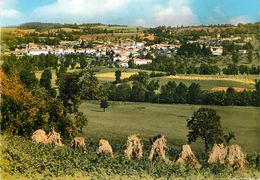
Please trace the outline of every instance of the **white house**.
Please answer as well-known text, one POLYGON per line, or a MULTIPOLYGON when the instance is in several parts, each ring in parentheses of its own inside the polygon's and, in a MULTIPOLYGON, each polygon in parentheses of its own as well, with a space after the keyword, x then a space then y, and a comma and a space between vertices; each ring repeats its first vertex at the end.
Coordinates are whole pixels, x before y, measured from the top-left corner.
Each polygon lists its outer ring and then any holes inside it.
POLYGON ((247 50, 245 49, 240 49, 239 52, 241 54, 246 54, 247 52, 247 50))
POLYGON ((71 48, 67 48, 69 49, 64 49, 63 54, 70 54, 75 53, 75 50, 71 48))
POLYGON ((128 62, 118 62, 118 65, 121 67, 128 68, 128 62))
POLYGON ((142 65, 152 63, 152 60, 150 59, 146 59, 134 58, 133 60, 135 65, 142 65))
POLYGON ((47 55, 49 52, 49 50, 45 49, 32 49, 28 50, 28 53, 26 54, 34 56, 35 55, 41 55, 42 54, 47 55))
POLYGON ((210 46, 210 49, 213 55, 217 56, 221 56, 223 53, 223 47, 221 46, 210 46))
POLYGON ((136 46, 139 47, 139 48, 144 46, 144 43, 140 42, 136 42, 136 46))
POLYGON ((87 51, 84 49, 76 49, 76 53, 85 53, 87 51))

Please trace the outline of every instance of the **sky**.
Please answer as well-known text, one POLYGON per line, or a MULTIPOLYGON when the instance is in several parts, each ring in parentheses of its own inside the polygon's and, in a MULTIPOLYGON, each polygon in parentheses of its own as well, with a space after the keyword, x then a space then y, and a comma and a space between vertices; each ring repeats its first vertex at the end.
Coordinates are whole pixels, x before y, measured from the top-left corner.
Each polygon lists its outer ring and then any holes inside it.
POLYGON ((18 25, 27 22, 46 22, 69 23, 95 23, 97 22, 109 24, 118 24, 153 27, 162 25, 171 26, 177 26, 221 24, 255 23, 260 21, 260 0, 0 0, 0 18, 1 26, 5 26, 18 25))

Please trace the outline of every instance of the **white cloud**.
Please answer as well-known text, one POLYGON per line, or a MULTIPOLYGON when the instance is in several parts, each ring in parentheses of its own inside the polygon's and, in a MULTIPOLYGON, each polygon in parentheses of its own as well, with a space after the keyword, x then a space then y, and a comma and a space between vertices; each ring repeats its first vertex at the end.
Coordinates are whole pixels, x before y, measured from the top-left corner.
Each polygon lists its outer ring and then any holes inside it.
POLYGON ((0 14, 1 18, 17 18, 21 17, 22 13, 19 12, 19 11, 12 9, 0 9, 0 14))
POLYGON ((168 7, 163 7, 157 6, 157 10, 155 14, 155 25, 177 26, 178 25, 195 25, 199 24, 199 21, 196 16, 193 12, 189 4, 189 1, 187 0, 181 0, 183 1, 177 0, 170 0, 167 6, 168 7))
POLYGON ((228 23, 236 25, 239 23, 248 23, 249 21, 249 19, 247 17, 243 16, 238 16, 236 17, 230 18, 228 21, 228 23))
POLYGON ((98 17, 97 19, 104 17, 107 14, 112 13, 128 3, 131 0, 57 0, 55 3, 48 5, 36 8, 32 13, 32 17, 36 17, 40 19, 44 19, 46 21, 50 20, 51 21, 61 20, 65 22, 68 21, 76 21, 81 22, 85 20, 85 21, 94 17, 98 17))
POLYGON ((240 23, 244 23, 242 24, 250 22, 250 18, 249 20, 246 16, 241 15, 243 16, 231 17, 224 17, 218 18, 220 17, 213 17, 211 16, 207 18, 206 23, 207 24, 231 24, 236 25, 240 23))

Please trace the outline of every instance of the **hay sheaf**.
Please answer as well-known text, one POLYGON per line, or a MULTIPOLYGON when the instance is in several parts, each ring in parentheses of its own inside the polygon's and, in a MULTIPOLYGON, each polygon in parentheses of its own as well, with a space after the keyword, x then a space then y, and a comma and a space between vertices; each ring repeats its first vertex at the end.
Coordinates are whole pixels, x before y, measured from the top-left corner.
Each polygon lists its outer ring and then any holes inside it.
POLYGON ((124 152, 126 156, 130 159, 133 157, 137 158, 138 159, 142 158, 143 152, 143 143, 142 145, 141 140, 139 136, 135 134, 134 135, 130 135, 128 138, 126 146, 127 144, 127 146, 124 152))
POLYGON ((196 166, 194 165, 198 164, 198 161, 195 155, 191 149, 192 148, 188 145, 183 145, 182 148, 182 150, 180 154, 179 153, 179 157, 176 162, 177 163, 184 165, 184 164, 192 166, 196 166))
POLYGON ((53 127, 52 132, 50 132, 47 136, 45 131, 41 129, 36 130, 31 137, 32 140, 39 143, 47 144, 51 144, 56 145, 62 147, 65 145, 60 141, 62 140, 60 134, 55 131, 53 127))
POLYGON ((72 141, 71 142, 71 147, 76 148, 74 149, 79 148, 85 149, 86 148, 85 139, 82 137, 74 137, 72 141))
POLYGON ((224 144, 214 144, 214 145, 211 152, 209 156, 208 163, 211 164, 225 164, 225 159, 227 155, 227 147, 224 146, 224 144))
POLYGON ((45 144, 49 143, 48 142, 48 137, 45 131, 41 129, 39 129, 35 131, 31 137, 31 138, 33 141, 45 144))
POLYGON ((226 163, 232 166, 234 166, 240 169, 245 169, 246 163, 246 154, 244 153, 239 145, 231 145, 230 147, 229 145, 227 152, 226 163))
POLYGON ((211 152, 209 156, 208 163, 211 164, 219 164, 221 165, 226 164, 232 166, 233 166, 239 169, 245 169, 246 165, 246 153, 244 153, 239 145, 233 145, 225 147, 223 144, 214 144, 214 145, 211 152))
POLYGON ((160 137, 159 137, 153 142, 149 157, 150 161, 151 160, 155 157, 153 156, 158 156, 163 159, 166 160, 167 160, 166 155, 165 156, 167 145, 167 141, 164 135, 160 135, 160 137))
POLYGON ((103 139, 102 138, 99 142, 99 149, 98 147, 97 152, 98 154, 102 154, 106 153, 110 155, 112 158, 113 156, 113 150, 111 146, 107 140, 103 139))

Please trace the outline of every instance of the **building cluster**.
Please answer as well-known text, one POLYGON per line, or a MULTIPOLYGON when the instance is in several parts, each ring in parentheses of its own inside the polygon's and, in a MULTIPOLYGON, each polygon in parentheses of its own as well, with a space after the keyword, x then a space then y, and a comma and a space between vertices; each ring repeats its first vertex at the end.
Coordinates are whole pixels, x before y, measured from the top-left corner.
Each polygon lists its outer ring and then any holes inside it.
POLYGON ((238 51, 241 54, 246 54, 247 52, 247 50, 243 48, 242 47, 247 43, 251 41, 252 41, 252 37, 247 36, 242 38, 243 37, 231 35, 230 37, 221 37, 220 33, 215 36, 217 37, 207 36, 200 36, 198 40, 191 40, 186 43, 199 43, 200 45, 205 44, 207 48, 208 47, 209 47, 212 53, 212 55, 217 56, 221 56, 223 53, 223 43, 226 42, 235 42, 233 43, 241 47, 238 51))
POLYGON ((151 47, 149 46, 145 46, 145 42, 137 42, 133 41, 125 42, 117 44, 100 42, 93 43, 93 48, 74 48, 75 46, 79 46, 81 43, 81 41, 60 41, 60 45, 56 46, 46 45, 41 45, 33 43, 27 44, 25 48, 21 49, 16 49, 15 52, 18 55, 27 55, 32 56, 39 55, 44 54, 42 55, 52 54, 61 56, 69 54, 79 54, 83 53, 95 58, 104 57, 108 57, 112 61, 117 62, 120 66, 124 67, 128 67, 128 60, 132 60, 134 64, 139 65, 147 64, 152 62, 152 58, 145 58, 150 51, 151 47))
MULTIPOLYGON (((27 55, 31 56, 44 54, 45 55, 50 53, 55 55, 78 54, 83 53, 95 58, 104 57, 108 57, 112 61, 117 62, 119 66, 128 67, 129 60, 132 60, 135 65, 142 65, 152 63, 152 59, 155 57, 152 50, 158 51, 164 54, 172 54, 176 53, 180 47, 180 43, 174 44, 156 44, 148 46, 145 42, 137 42, 130 40, 123 42, 118 43, 104 42, 95 42, 92 48, 80 48, 80 44, 82 43, 82 39, 78 41, 61 41, 59 45, 54 46, 48 45, 41 45, 33 43, 27 44, 25 48, 21 49, 16 49, 15 53, 19 55, 27 55)), ((204 44, 211 49, 212 55, 219 56, 223 55, 223 47, 222 45, 224 41, 237 41, 242 39, 238 36, 234 37, 232 36, 229 38, 220 38, 220 35, 217 35, 217 37, 213 38, 210 36, 200 36, 199 40, 192 41, 188 41, 188 43, 198 43, 202 46, 204 44)), ((238 53, 245 54, 248 52, 244 49, 240 49, 238 53)), ((245 44, 246 40, 243 40, 240 44, 241 45, 245 44)))

